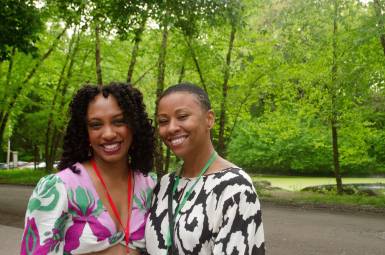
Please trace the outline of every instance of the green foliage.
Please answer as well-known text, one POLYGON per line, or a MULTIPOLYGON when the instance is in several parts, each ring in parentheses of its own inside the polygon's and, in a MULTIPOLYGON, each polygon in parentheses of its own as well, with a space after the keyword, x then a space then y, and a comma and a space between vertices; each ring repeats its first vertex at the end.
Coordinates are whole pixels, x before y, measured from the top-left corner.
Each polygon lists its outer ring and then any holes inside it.
POLYGON ((36 43, 39 39, 39 32, 41 32, 43 28, 43 23, 40 16, 39 9, 35 8, 34 1, 28 0, 2 0, 0 7, 0 35, 1 33, 0 42, 0 62, 9 59, 14 48, 26 54, 31 54, 36 57, 39 48, 36 47, 36 43))
MULTIPOLYGON (((331 136, 326 124, 318 118, 317 114, 311 115, 311 109, 307 108, 308 112, 296 112, 278 111, 266 113, 262 116, 243 123, 234 135, 229 146, 229 156, 231 160, 251 171, 275 173, 283 173, 297 175, 303 174, 328 175, 332 175, 331 136)), ((340 157, 342 170, 344 175, 356 175, 372 173, 383 165, 381 158, 383 153, 379 151, 383 148, 380 142, 376 145, 373 141, 380 141, 383 134, 372 128, 372 124, 359 119, 358 113, 346 116, 340 131, 340 157)))
MULTIPOLYGON (((126 79, 136 32, 144 25, 132 81, 143 92, 149 115, 153 117, 156 93, 158 58, 162 34, 161 26, 167 24, 169 28, 165 75, 165 86, 177 83, 183 70, 182 81, 190 81, 206 87, 212 101, 213 109, 219 117, 221 106, 224 71, 229 70, 229 77, 225 135, 229 159, 248 170, 274 173, 332 175, 332 147, 330 125, 331 118, 336 117, 338 123, 340 159, 343 175, 382 173, 385 168, 385 60, 379 37, 384 31, 378 28, 379 19, 371 4, 367 5, 356 1, 339 1, 338 33, 333 35, 333 1, 294 0, 190 1, 132 1, 110 0, 79 1, 49 0, 41 11, 35 8, 29 14, 37 20, 44 20, 47 29, 39 34, 41 39, 37 42, 37 27, 29 30, 33 39, 28 39, 41 57, 47 51, 66 23, 71 25, 44 62, 22 53, 21 49, 15 52, 12 61, 8 58, 0 64, 0 113, 9 112, 4 138, 11 137, 13 150, 18 150, 21 156, 32 160, 37 147, 39 154, 43 154, 48 123, 52 120, 52 127, 57 129, 59 139, 65 128, 69 101, 78 87, 85 83, 95 83, 95 40, 93 32, 95 24, 101 27, 100 42, 104 83, 126 79), (226 56, 232 24, 237 30, 230 66, 226 66, 226 56), (333 39, 337 39, 337 69, 334 81, 332 77, 333 55, 333 39), (41 63, 28 83, 22 83, 34 67, 41 63), (79 37, 76 55, 70 46, 79 33, 79 37), (16 104, 9 109, 9 103, 16 94, 16 104), (68 59, 72 56, 74 60, 71 73, 68 59)), ((0 29, 6 28, 17 43, 24 44, 10 23, 0 24, 0 29)), ((9 16, 18 21, 26 21, 21 13, 9 16)), ((213 134, 216 142, 219 128, 216 124, 213 134)), ((25 3, 19 2, 14 7, 24 8, 25 3)), ((6 46, 8 56, 11 48, 6 46)), ((0 16, 8 13, 0 11, 0 16)))
POLYGON ((277 112, 273 112, 258 118, 254 118, 248 122, 243 122, 235 133, 229 147, 229 158, 241 166, 251 171, 261 172, 294 174, 327 174, 331 168, 331 147, 329 134, 316 119, 313 120, 303 119, 299 116, 284 114, 277 112))

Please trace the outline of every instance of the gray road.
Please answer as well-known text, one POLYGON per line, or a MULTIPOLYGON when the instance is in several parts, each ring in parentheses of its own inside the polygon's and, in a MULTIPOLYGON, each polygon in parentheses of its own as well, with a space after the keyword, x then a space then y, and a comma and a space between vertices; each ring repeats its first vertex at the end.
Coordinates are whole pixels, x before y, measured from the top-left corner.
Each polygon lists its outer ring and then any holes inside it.
POLYGON ((268 254, 275 255, 385 255, 385 215, 340 213, 315 210, 307 210, 296 208, 279 207, 266 205, 263 209, 263 218, 265 226, 265 232, 267 243, 268 254))
MULTIPOLYGON (((385 215, 356 213, 339 213, 333 212, 284 207, 268 204, 262 204, 263 216, 267 245, 267 255, 385 255, 385 215)), ((32 189, 29 187, 20 187, 16 186, 0 185, 0 255, 11 254, 18 254, 23 223, 23 216, 27 201, 32 189)))

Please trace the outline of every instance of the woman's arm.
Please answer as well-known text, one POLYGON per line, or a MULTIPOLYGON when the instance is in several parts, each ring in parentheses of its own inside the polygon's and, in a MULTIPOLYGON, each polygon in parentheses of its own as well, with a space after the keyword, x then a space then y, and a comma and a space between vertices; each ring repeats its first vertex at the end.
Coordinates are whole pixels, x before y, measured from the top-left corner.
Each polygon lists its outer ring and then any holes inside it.
POLYGON ((65 227, 68 217, 68 206, 67 193, 64 184, 58 176, 54 175, 48 175, 39 181, 32 194, 27 207, 25 219, 25 227, 22 240, 21 255, 28 254, 63 254, 65 227))
POLYGON ((255 191, 252 186, 241 185, 243 186, 238 187, 234 195, 223 201, 223 207, 221 223, 219 230, 214 243, 213 254, 233 254, 234 250, 238 254, 263 255, 265 254, 264 241, 264 233, 259 200, 255 191))

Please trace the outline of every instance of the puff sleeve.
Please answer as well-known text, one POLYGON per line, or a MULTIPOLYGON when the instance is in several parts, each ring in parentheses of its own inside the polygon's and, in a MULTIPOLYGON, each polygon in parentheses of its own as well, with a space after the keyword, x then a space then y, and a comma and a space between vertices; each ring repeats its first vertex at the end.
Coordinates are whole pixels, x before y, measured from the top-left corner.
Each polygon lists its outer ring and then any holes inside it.
POLYGON ((21 251, 21 255, 28 254, 37 254, 41 255, 46 254, 63 254, 64 240, 66 225, 68 221, 68 203, 67 192, 64 184, 58 176, 53 174, 44 177, 41 179, 35 188, 29 200, 25 218, 25 226, 22 240, 21 251))

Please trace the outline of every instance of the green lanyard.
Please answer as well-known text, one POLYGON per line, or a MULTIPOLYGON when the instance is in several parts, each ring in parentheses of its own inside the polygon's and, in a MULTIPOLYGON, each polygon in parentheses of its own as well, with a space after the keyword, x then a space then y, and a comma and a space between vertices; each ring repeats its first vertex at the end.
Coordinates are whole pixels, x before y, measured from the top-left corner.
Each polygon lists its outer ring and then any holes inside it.
POLYGON ((191 187, 187 190, 181 201, 175 210, 174 214, 173 215, 172 200, 173 198, 180 181, 180 176, 176 174, 173 184, 171 192, 171 194, 169 194, 169 208, 169 215, 172 222, 168 222, 170 227, 166 239, 166 244, 168 249, 172 246, 173 242, 174 229, 176 217, 178 216, 183 206, 184 206, 193 190, 196 185, 201 178, 202 176, 212 164, 215 160, 217 157, 217 153, 214 151, 205 165, 201 170, 195 181, 191 187))

